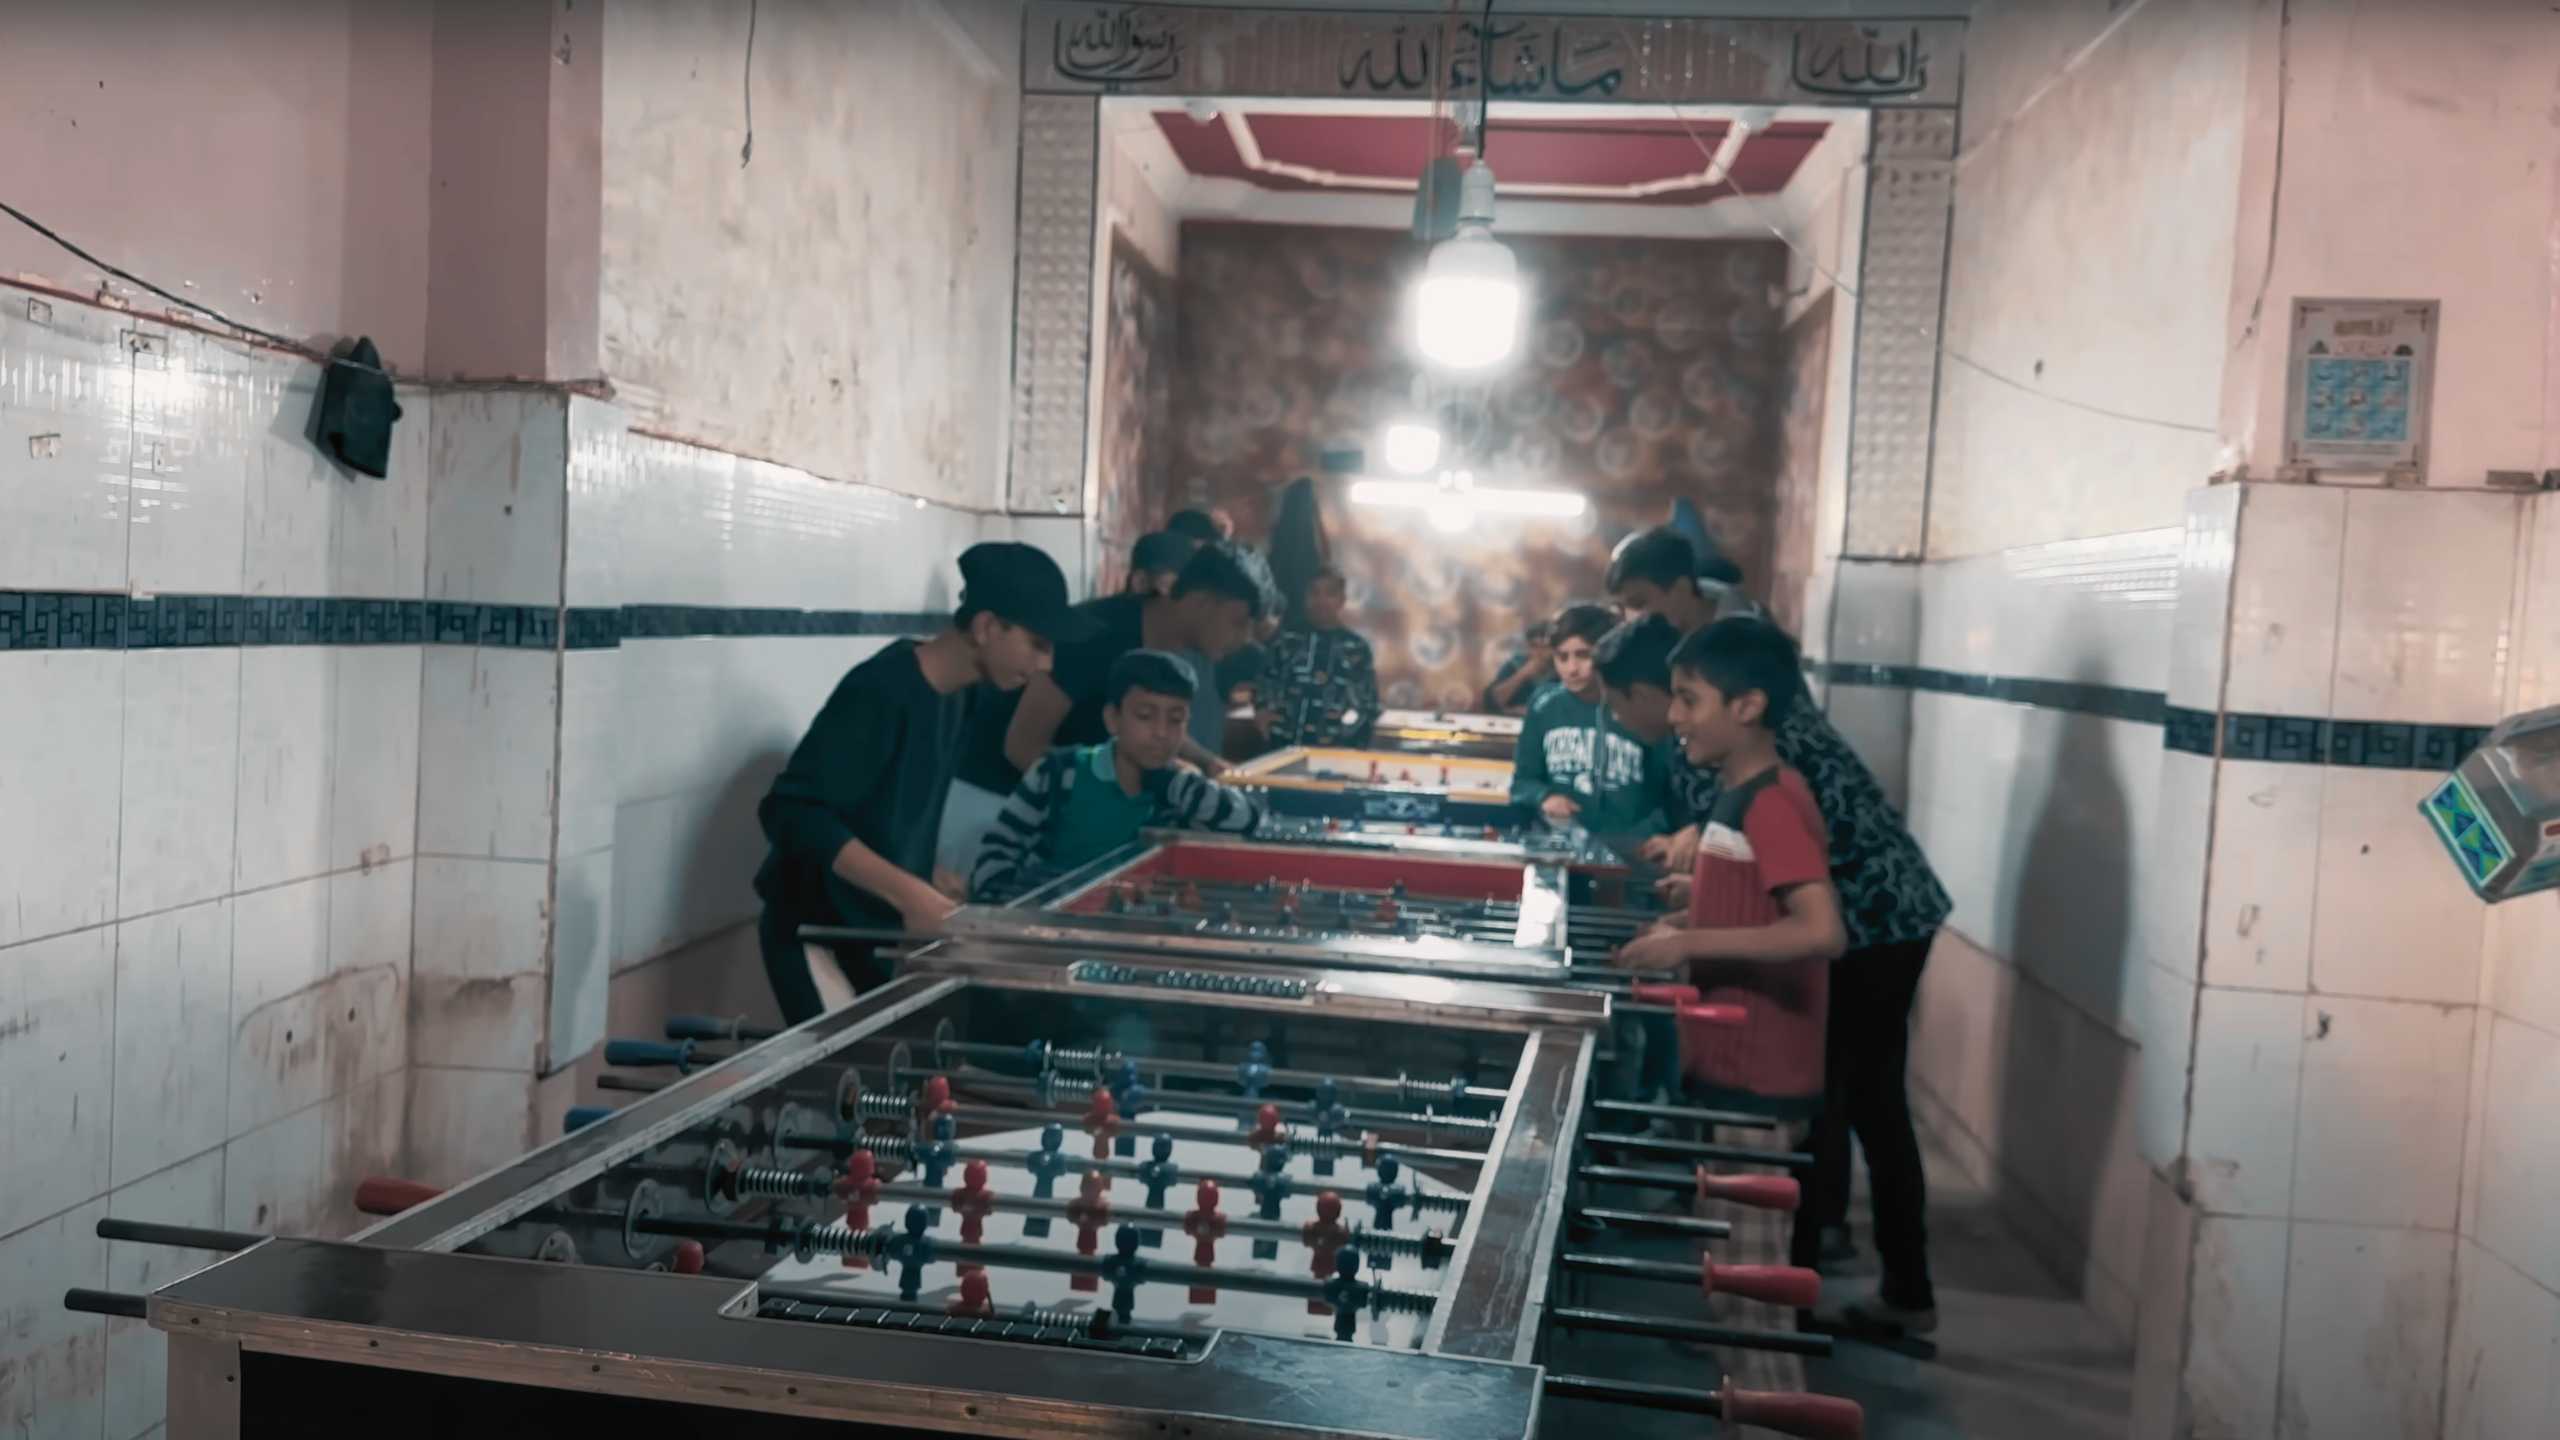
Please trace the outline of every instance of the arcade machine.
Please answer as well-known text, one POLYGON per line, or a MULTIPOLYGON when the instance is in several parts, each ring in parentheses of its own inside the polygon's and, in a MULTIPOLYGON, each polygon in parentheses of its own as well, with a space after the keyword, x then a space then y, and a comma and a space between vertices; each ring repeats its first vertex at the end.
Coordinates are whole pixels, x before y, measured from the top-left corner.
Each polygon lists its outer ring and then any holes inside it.
MULTIPOLYGON (((1662 1337, 1787 1364, 1829 1342, 1771 1327, 1813 1296, 1811 1272, 1698 1257, 1673 1263, 1584 1251, 1572 1235, 1605 1218, 1569 1203, 1576 1123, 1608 1000, 1580 992, 1402 974, 1286 967, 1211 970, 1103 949, 1075 959, 955 941, 851 1006, 758 1044, 681 1043, 702 1070, 617 1112, 577 1114, 564 1138, 447 1192, 371 1180, 358 1201, 393 1217, 342 1244, 102 1220, 111 1238, 230 1252, 226 1259, 145 1297, 73 1291, 74 1308, 144 1317, 169 1338, 170 1437, 597 1433, 876 1436, 1372 1437, 1473 1440, 1539 1435, 1542 1419, 1600 1403, 1827 1438, 1859 1434, 1857 1406, 1825 1397, 1744 1390, 1713 1360, 1679 1350, 1676 1383, 1581 1373, 1590 1333, 1662 1337), (1576 1286, 1601 1281, 1679 1297, 1649 1313, 1570 1303, 1576 1286), (1287 1020, 1295 1064, 1277 1067, 1243 1037, 1287 1020), (1417 1083, 1412 1073, 1453 1074, 1472 1052, 1476 1078, 1417 1083)), ((1607 1232, 1725 1245, 1738 1207, 1792 1204, 1792 1181, 1699 1168, 1652 1175, 1699 1214, 1628 1213, 1607 1232)))

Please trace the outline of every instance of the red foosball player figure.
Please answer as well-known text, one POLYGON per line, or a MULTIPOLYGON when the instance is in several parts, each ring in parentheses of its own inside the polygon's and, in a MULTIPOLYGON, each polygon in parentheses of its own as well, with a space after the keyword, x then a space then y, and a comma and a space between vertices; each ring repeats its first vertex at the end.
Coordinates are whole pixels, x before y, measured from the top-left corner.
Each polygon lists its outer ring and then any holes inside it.
MULTIPOLYGON (((845 1204, 845 1222, 849 1231, 858 1236, 870 1229, 872 1209, 877 1202, 881 1187, 874 1153, 867 1148, 856 1150, 848 1157, 845 1174, 836 1181, 833 1188, 845 1204)), ((842 1258, 842 1268, 858 1270, 867 1268, 867 1261, 859 1254, 849 1250, 842 1258)))
MULTIPOLYGON (((1318 1193, 1316 1202, 1317 1218, 1306 1223, 1302 1229, 1302 1238, 1310 1250, 1310 1273, 1319 1282, 1332 1278, 1336 1268, 1335 1255, 1349 1238, 1350 1230, 1340 1219, 1342 1205, 1338 1194, 1330 1189, 1318 1193)), ((1306 1304, 1309 1315, 1326 1315, 1331 1309, 1323 1301, 1311 1298, 1306 1304)))
POLYGON ((947 1303, 946 1312, 954 1316, 992 1318, 994 1311, 989 1278, 982 1267, 963 1271, 960 1282, 960 1293, 947 1303))
POLYGON ((925 1079, 917 1107, 917 1134, 930 1134, 935 1120, 956 1111, 957 1107, 952 1097, 950 1083, 945 1076, 936 1075, 925 1079))
MULTIPOLYGON (((1218 1210, 1220 1191, 1216 1181, 1202 1180, 1195 1190, 1196 1207, 1183 1218, 1183 1231, 1195 1240, 1194 1267, 1206 1269, 1214 1267, 1216 1242, 1227 1232, 1227 1218, 1218 1210)), ((1195 1285, 1188 1290, 1188 1301, 1196 1305, 1213 1303, 1217 1297, 1215 1286, 1195 1285)))
MULTIPOLYGON (((1098 1235, 1101 1228, 1109 1223, 1112 1209, 1108 1194, 1109 1180, 1098 1171, 1088 1171, 1081 1183, 1079 1197, 1068 1202, 1065 1208, 1068 1219, 1077 1226, 1076 1252, 1082 1256, 1098 1255, 1098 1235)), ((1087 1272, 1071 1276, 1070 1287, 1078 1291, 1098 1291, 1099 1274, 1087 1272)))
POLYGON ((1094 1156, 1097 1160, 1109 1158, 1112 1141, 1123 1127, 1117 1112, 1117 1105, 1111 1093, 1097 1085, 1091 1096, 1087 1110, 1082 1121, 1082 1128, 1093 1138, 1094 1156))
MULTIPOLYGON (((964 1166, 964 1184, 952 1192, 949 1205, 960 1220, 960 1238, 963 1243, 976 1244, 983 1240, 985 1218, 995 1207, 997 1195, 986 1186, 988 1171, 984 1161, 972 1159, 964 1166)), ((977 1267, 963 1265, 964 1273, 977 1267)))

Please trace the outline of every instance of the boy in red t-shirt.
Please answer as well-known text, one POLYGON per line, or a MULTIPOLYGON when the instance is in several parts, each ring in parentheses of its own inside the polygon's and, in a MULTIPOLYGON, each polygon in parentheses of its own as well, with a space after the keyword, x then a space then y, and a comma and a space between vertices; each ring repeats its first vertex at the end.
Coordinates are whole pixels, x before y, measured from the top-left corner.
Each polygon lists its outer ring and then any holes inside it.
POLYGON ((1687 915, 1668 917, 1620 950, 1613 962, 1623 969, 1683 974, 1709 1004, 1739 1005, 1746 1018, 1736 1024, 1682 1023, 1683 1074, 1717 1099, 1781 1113, 1818 1110, 1822 1092, 1829 963, 1845 950, 1846 934, 1830 872, 1825 823, 1806 780, 1779 760, 1773 733, 1801 692, 1797 646, 1783 631, 1755 617, 1714 622, 1684 639, 1671 655, 1671 723, 1693 765, 1718 767, 1723 787, 1704 823, 1687 915))

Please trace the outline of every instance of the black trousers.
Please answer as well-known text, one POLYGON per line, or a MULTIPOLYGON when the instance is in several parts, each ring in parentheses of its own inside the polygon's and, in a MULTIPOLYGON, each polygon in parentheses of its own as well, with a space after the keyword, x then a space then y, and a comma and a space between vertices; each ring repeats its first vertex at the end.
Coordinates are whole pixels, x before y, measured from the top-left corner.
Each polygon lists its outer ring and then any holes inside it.
POLYGON ((1930 941, 1919 940, 1852 950, 1832 967, 1826 1035, 1826 1081, 1823 1111, 1813 1125, 1809 1148, 1816 1161, 1792 1240, 1792 1263, 1810 1267, 1818 1254, 1822 1228, 1846 1224, 1851 1187, 1851 1135, 1868 1161, 1875 1245, 1882 1272, 1880 1296, 1888 1305, 1931 1309, 1935 1298, 1926 1254, 1926 1185, 1906 1088, 1910 1019, 1930 941))
MULTIPOLYGON (((797 932, 803 923, 846 923, 831 917, 824 921, 807 921, 766 904, 758 921, 759 947, 779 1009, 788 1025, 797 1025, 822 1013, 823 1005, 809 967, 814 962, 808 958, 797 932)), ((834 962, 840 966, 857 993, 870 989, 890 978, 869 945, 841 944, 833 947, 834 962)))

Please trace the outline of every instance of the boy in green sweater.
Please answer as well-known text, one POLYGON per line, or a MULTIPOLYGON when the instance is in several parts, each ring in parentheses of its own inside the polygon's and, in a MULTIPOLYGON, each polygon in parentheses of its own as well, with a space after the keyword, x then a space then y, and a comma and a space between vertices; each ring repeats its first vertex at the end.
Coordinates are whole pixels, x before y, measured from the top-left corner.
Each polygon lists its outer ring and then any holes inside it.
POLYGON ((1656 831, 1667 808, 1669 780, 1664 753, 1610 718, 1595 660, 1597 642, 1615 626, 1619 617, 1607 606, 1586 603, 1569 606, 1553 622, 1552 639, 1556 684, 1539 695, 1524 720, 1514 759, 1512 803, 1558 829, 1578 826, 1596 836, 1621 836, 1656 831))
POLYGON ((1198 689, 1190 669, 1169 653, 1139 648, 1117 658, 1106 675, 1102 719, 1111 738, 1100 745, 1055 747, 1029 768, 984 838, 971 872, 970 893, 980 902, 1002 902, 1128 843, 1149 827, 1250 833, 1266 813, 1257 793, 1217 783, 1177 759, 1198 689))

